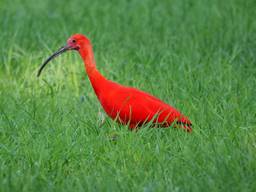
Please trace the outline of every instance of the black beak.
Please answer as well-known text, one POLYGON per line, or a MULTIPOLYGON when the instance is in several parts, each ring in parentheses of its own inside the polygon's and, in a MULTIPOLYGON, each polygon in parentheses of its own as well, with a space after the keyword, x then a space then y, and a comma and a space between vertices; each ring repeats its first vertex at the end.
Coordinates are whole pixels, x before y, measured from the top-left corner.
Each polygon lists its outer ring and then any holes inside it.
POLYGON ((50 61, 54 58, 63 53, 69 50, 73 50, 73 47, 72 47, 68 45, 62 47, 61 48, 50 56, 41 66, 37 74, 37 77, 39 77, 42 71, 49 61, 50 61))

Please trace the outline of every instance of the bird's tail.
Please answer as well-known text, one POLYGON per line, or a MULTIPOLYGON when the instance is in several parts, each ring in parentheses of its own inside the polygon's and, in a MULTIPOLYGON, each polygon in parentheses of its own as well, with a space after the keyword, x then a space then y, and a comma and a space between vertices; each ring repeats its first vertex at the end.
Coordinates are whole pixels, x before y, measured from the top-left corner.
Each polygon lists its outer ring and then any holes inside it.
POLYGON ((185 129, 187 132, 192 132, 192 124, 190 120, 186 117, 185 116, 181 116, 181 118, 180 116, 176 122, 177 126, 177 127, 185 129))

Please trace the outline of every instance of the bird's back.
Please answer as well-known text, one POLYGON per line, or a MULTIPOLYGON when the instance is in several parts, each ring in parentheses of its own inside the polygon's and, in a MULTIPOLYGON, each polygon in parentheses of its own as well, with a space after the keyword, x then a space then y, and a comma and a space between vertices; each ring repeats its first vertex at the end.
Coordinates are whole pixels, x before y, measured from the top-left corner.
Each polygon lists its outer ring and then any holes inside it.
POLYGON ((142 125, 151 121, 155 124, 158 124, 164 127, 170 126, 176 121, 179 125, 177 126, 184 128, 188 131, 191 131, 191 122, 183 115, 177 110, 171 106, 165 103, 159 99, 147 93, 131 87, 126 87, 111 81, 108 81, 108 85, 104 87, 108 87, 107 91, 104 91, 99 94, 98 97, 103 107, 106 112, 111 118, 116 120, 124 124, 129 124, 131 128, 137 127, 142 125))

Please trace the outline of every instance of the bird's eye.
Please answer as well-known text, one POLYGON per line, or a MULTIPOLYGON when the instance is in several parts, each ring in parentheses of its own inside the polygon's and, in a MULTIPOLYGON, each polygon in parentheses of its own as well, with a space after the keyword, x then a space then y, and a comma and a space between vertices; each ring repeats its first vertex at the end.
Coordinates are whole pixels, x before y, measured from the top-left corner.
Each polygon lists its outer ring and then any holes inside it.
POLYGON ((73 38, 72 43, 76 43, 76 40, 74 39, 73 38))

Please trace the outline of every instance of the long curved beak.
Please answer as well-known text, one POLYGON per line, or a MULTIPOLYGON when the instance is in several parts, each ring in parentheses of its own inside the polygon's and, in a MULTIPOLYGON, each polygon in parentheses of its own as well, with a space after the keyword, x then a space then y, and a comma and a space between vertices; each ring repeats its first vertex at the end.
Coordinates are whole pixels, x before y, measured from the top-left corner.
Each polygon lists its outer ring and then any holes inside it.
POLYGON ((71 46, 67 45, 66 45, 62 47, 57 51, 50 56, 41 66, 37 74, 37 77, 39 77, 41 73, 44 68, 49 62, 50 61, 54 58, 63 53, 69 50, 73 50, 73 48, 71 46))

